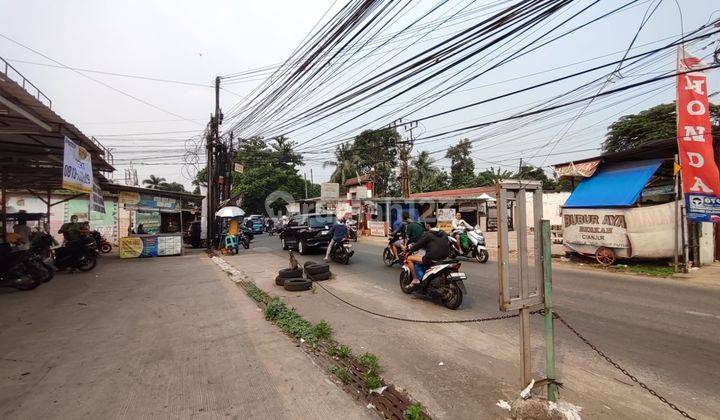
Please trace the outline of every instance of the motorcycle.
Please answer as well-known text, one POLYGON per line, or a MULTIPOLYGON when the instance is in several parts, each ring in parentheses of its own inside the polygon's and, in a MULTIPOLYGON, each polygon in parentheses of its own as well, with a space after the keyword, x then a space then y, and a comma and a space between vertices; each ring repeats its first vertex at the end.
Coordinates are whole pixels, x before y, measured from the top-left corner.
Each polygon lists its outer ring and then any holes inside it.
POLYGON ((489 260, 489 255, 483 233, 480 229, 473 228, 465 230, 465 229, 455 231, 460 234, 460 243, 452 236, 448 236, 448 240, 450 241, 450 257, 455 258, 459 256, 470 258, 474 258, 478 263, 485 263, 489 260))
POLYGON ((97 248, 101 253, 105 254, 111 252, 112 246, 102 235, 99 231, 94 230, 89 233, 95 239, 97 248))
POLYGON ((330 254, 331 260, 345 264, 349 264, 350 259, 354 254, 354 250, 352 249, 352 245, 347 237, 345 237, 340 242, 334 243, 333 248, 330 254))
POLYGON ((355 242, 357 242, 358 238, 357 233, 357 224, 355 223, 348 223, 347 226, 349 239, 355 242))
MULTIPOLYGON (((400 258, 395 258, 390 247, 394 246, 393 243, 400 239, 400 234, 396 234, 389 237, 387 246, 383 249, 383 262, 387 267, 391 267, 396 264, 400 264, 402 262, 400 258)), ((402 250, 397 251, 402 253, 402 250)))
POLYGON ((414 264, 417 277, 422 281, 416 285, 411 285, 412 280, 412 276, 408 267, 404 264, 399 279, 401 290, 407 294, 418 292, 429 297, 440 300, 445 307, 449 309, 455 310, 462 304, 463 294, 467 294, 464 282, 467 278, 466 274, 459 271, 461 265, 457 260, 449 259, 437 261, 429 267, 419 263, 414 264))
POLYGON ((9 287, 13 287, 19 290, 31 290, 37 287, 43 282, 49 281, 52 277, 41 265, 37 256, 29 251, 21 250, 14 250, 7 246, 2 246, 0 249, 0 286, 9 287))
POLYGON ((90 237, 81 237, 77 244, 73 244, 68 248, 67 244, 59 248, 55 249, 55 265, 58 270, 63 270, 68 268, 75 269, 82 271, 89 271, 95 268, 97 261, 98 252, 95 240, 90 237), (71 249, 71 247, 76 249, 71 249))

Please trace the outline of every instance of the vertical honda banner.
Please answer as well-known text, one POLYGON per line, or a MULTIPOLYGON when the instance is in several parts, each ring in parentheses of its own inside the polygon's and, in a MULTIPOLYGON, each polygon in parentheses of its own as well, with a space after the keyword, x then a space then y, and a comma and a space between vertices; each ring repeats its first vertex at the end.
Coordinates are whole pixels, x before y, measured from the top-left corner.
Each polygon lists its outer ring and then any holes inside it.
POLYGON ((713 152, 713 143, 708 96, 708 79, 706 74, 701 71, 693 71, 705 67, 701 60, 687 54, 683 48, 678 48, 678 73, 677 80, 677 103, 678 145, 681 170, 683 192, 685 196, 688 220, 720 222, 720 176, 713 152))

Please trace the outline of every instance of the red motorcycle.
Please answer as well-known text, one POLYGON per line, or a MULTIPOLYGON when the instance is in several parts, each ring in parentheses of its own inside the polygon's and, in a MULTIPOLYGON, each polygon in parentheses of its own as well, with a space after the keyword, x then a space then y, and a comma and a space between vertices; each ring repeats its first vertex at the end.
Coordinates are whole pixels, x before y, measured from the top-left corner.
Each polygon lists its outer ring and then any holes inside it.
POLYGON ((90 232, 91 236, 95 239, 97 248, 100 252, 104 254, 111 252, 113 246, 104 238, 100 232, 95 230, 90 232))

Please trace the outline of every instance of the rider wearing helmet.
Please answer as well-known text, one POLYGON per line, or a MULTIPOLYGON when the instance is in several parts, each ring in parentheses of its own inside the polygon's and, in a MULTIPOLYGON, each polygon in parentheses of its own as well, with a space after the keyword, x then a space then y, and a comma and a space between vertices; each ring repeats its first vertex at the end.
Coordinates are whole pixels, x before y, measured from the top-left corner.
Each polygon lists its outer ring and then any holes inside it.
POLYGON ((414 265, 416 263, 421 263, 429 268, 437 261, 442 260, 448 257, 450 253, 450 246, 446 233, 436 227, 436 220, 428 221, 431 228, 429 231, 425 232, 421 238, 416 242, 408 247, 406 253, 408 255, 406 259, 406 265, 409 269, 412 277, 411 287, 420 283, 417 277, 414 265), (411 254, 421 249, 425 249, 425 255, 421 256, 411 254))

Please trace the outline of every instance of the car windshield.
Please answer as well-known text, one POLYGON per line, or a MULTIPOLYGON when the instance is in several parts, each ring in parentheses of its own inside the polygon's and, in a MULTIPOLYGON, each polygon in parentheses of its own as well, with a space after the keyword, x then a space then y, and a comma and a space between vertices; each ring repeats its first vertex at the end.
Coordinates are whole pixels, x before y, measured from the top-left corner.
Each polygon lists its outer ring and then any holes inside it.
POLYGON ((327 225, 331 225, 335 223, 337 219, 334 215, 318 215, 316 216, 312 216, 308 218, 308 226, 316 228, 323 227, 327 225))

